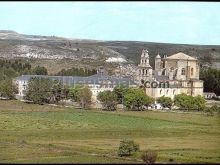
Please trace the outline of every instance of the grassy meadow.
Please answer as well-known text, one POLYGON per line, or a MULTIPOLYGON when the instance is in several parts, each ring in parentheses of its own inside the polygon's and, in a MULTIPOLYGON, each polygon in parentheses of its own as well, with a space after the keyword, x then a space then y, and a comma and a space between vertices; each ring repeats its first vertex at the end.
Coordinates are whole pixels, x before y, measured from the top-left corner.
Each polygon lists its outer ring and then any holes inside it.
POLYGON ((117 151, 119 144, 122 139, 132 139, 140 145, 140 150, 143 151, 149 149, 156 150, 158 153, 157 163, 170 163, 170 158, 176 163, 220 163, 220 117, 216 115, 214 116, 207 116, 201 113, 186 113, 145 111, 141 112, 122 111, 112 112, 93 110, 84 110, 46 105, 39 105, 27 104, 17 101, 6 101, 0 100, 0 163, 143 163, 140 158, 141 152, 139 152, 130 157, 121 157, 117 156, 117 151))

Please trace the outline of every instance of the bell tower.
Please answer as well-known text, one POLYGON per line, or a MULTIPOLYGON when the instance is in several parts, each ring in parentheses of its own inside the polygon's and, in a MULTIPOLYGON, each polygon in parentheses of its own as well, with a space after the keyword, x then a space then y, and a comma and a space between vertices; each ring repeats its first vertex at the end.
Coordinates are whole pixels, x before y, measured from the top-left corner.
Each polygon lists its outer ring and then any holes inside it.
POLYGON ((147 49, 143 49, 141 56, 140 63, 138 66, 138 73, 139 71, 138 75, 140 84, 142 80, 147 81, 148 79, 148 81, 152 79, 152 68, 149 63, 149 56, 148 51, 147 49))

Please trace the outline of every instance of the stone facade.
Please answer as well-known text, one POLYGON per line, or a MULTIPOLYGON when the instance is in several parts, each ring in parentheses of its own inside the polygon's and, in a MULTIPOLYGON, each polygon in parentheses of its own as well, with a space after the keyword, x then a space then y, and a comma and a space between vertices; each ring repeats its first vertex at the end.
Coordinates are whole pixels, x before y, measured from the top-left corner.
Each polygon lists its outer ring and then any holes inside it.
POLYGON ((185 54, 181 52, 168 57, 165 55, 162 59, 159 54, 155 58, 155 65, 153 70, 149 63, 149 57, 148 52, 145 48, 142 52, 140 64, 138 66, 138 73, 137 80, 140 85, 144 85, 146 88, 146 94, 152 97, 157 98, 163 96, 170 97, 173 99, 175 95, 183 93, 194 96, 200 95, 203 96, 203 81, 199 79, 199 65, 197 59, 185 54))

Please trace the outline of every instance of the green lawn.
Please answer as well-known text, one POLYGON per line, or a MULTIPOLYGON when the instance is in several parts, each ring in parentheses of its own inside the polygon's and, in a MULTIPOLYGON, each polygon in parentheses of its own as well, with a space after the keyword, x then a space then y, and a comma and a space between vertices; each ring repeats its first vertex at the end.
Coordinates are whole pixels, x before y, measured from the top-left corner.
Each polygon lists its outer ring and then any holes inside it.
POLYGON ((220 127, 219 116, 208 117, 201 113, 190 113, 158 112, 149 111, 139 112, 131 112, 125 111, 111 112, 92 110, 82 110, 60 107, 27 104, 17 101, 4 101, 0 100, 0 163, 142 163, 140 156, 141 153, 137 153, 133 156, 129 157, 117 157, 117 149, 121 140, 125 138, 132 139, 140 145, 141 151, 151 149, 158 151, 157 163, 168 163, 171 158, 177 163, 220 163, 220 127))

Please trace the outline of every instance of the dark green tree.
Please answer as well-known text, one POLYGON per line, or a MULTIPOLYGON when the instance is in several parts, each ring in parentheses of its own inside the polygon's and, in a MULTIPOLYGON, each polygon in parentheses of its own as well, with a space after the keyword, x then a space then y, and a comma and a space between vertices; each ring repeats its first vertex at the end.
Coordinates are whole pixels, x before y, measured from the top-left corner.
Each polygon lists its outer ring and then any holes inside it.
POLYGON ((145 94, 144 89, 140 88, 129 88, 126 93, 125 92, 123 104, 125 105, 128 110, 143 110, 144 106, 147 105, 148 105, 154 102, 154 99, 153 99, 145 94))
POLYGON ((14 85, 11 79, 8 79, 0 81, 0 95, 1 97, 5 97, 9 99, 14 99, 16 94, 18 91, 17 87, 15 86, 17 85, 14 85))
POLYGON ((88 108, 91 103, 92 92, 91 91, 88 87, 83 87, 82 89, 81 87, 78 93, 78 98, 77 100, 82 108, 88 108))
POLYGON ((174 97, 174 104, 180 108, 180 109, 185 110, 204 110, 206 101, 205 100, 202 96, 196 96, 194 97, 189 95, 183 94, 179 94, 174 97))
POLYGON ((217 94, 218 95, 220 95, 220 70, 209 68, 207 69, 201 69, 200 72, 200 79, 203 80, 204 80, 204 91, 207 92, 213 92, 217 94))
POLYGON ((112 111, 116 110, 117 106, 117 97, 115 93, 111 91, 107 90, 109 91, 104 91, 99 93, 97 97, 97 98, 101 103, 103 107, 103 109, 110 110, 108 111, 112 111))
POLYGON ((33 102, 34 103, 38 104, 49 103, 50 99, 52 95, 52 87, 53 83, 52 80, 46 78, 42 78, 34 77, 29 81, 26 93, 25 98, 26 99, 33 102))
POLYGON ((161 96, 163 97, 158 98, 157 101, 160 105, 161 103, 161 105, 163 108, 167 108, 171 109, 173 102, 171 98, 169 97, 161 96))
POLYGON ((118 103, 121 104, 123 101, 124 95, 128 89, 129 88, 123 85, 119 85, 121 86, 116 86, 113 90, 113 91, 117 98, 118 103))
POLYGON ((32 73, 36 75, 48 75, 47 69, 45 67, 37 66, 33 69, 32 73))
POLYGON ((74 101, 78 101, 79 97, 79 93, 81 88, 83 87, 79 85, 75 85, 77 86, 71 87, 69 89, 69 97, 74 101))

